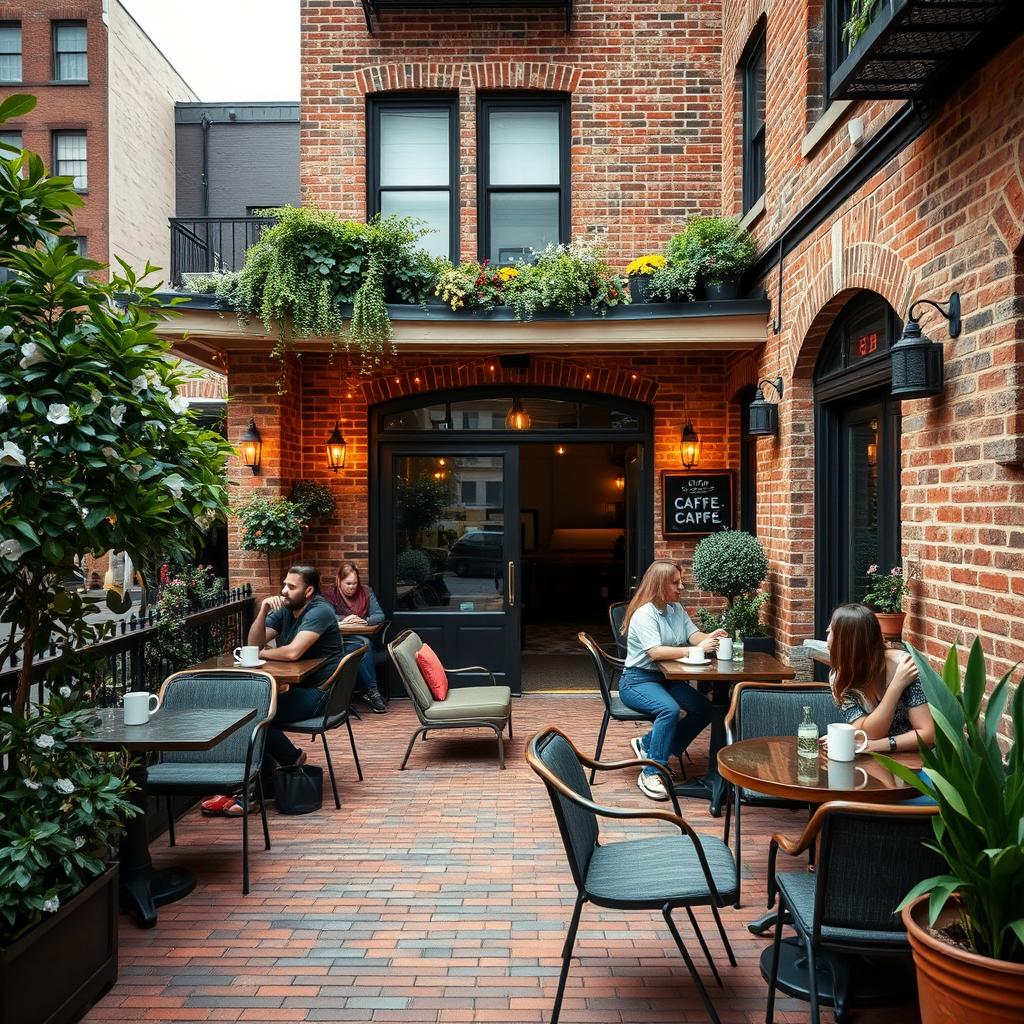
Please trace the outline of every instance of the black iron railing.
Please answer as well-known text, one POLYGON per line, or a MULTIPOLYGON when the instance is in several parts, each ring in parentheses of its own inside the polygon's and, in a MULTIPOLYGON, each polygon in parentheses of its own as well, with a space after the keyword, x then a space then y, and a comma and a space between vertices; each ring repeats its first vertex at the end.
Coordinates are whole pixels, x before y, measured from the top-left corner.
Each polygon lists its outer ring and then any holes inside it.
MULTIPOLYGON (((84 684, 92 692, 91 700, 99 706, 117 705, 125 692, 154 689, 170 674, 244 643, 253 618, 253 598, 249 584, 229 591, 221 598, 191 612, 185 619, 184 640, 180 645, 168 644, 162 631, 159 607, 140 617, 134 615, 115 624, 113 633, 89 649, 97 656, 95 672, 91 679, 75 681, 79 688, 84 684)), ((44 701, 47 687, 55 688, 70 680, 62 680, 59 673, 60 649, 52 644, 47 655, 36 660, 32 667, 32 700, 44 701)), ((0 706, 9 705, 18 680, 21 660, 14 654, 0 669, 0 706)))
POLYGON ((259 217, 198 217, 194 218, 170 218, 171 248, 171 282, 177 287, 182 286, 184 274, 205 274, 239 270, 243 267, 246 253, 258 240, 264 228, 274 223, 273 218, 259 217))

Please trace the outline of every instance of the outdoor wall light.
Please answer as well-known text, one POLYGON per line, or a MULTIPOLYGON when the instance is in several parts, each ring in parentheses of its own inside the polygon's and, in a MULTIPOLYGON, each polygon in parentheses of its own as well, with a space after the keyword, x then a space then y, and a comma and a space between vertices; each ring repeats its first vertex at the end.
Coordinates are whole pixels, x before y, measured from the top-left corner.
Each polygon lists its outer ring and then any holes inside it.
POLYGON ((624 491, 625 485, 625 477, 621 475, 616 477, 614 482, 616 490, 620 491, 624 491))
POLYGON ((944 385, 943 348, 922 333, 915 310, 918 305, 929 305, 939 311, 949 323, 949 333, 952 338, 957 338, 961 332, 961 309, 959 293, 954 291, 947 302, 948 310, 932 300, 918 300, 911 304, 902 335, 891 351, 891 396, 902 399, 913 399, 941 394, 944 385))
POLYGON ((784 389, 783 380, 780 375, 775 381, 764 379, 759 383, 756 396, 748 408, 748 434, 752 436, 777 436, 779 427, 778 410, 778 403, 771 403, 766 400, 764 392, 764 386, 772 387, 781 401, 784 389))
POLYGON ((328 465, 332 471, 337 472, 343 468, 345 464, 347 449, 347 443, 340 430, 337 420, 332 431, 326 442, 328 465))
POLYGON ((507 429, 519 431, 527 430, 531 427, 532 421, 530 416, 524 408, 519 398, 514 398, 510 409, 505 418, 505 425, 507 429))
POLYGON ((688 418, 681 432, 680 449, 681 460, 685 468, 691 469, 698 464, 701 452, 701 442, 699 436, 692 425, 692 421, 688 418))
POLYGON ((258 475, 260 471, 262 448, 262 441, 261 436, 255 424, 254 418, 250 418, 248 426, 240 441, 239 452, 244 464, 252 470, 253 475, 258 475))

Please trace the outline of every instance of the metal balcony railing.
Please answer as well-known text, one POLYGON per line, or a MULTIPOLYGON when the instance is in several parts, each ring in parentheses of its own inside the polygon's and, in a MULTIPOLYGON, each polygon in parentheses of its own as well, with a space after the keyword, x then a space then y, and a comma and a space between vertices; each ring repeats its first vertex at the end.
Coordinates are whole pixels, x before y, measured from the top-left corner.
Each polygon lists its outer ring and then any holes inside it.
POLYGON ((181 288, 185 274, 205 274, 240 270, 244 264, 246 253, 258 240, 264 228, 275 223, 271 217, 197 217, 193 218, 170 218, 171 248, 171 284, 181 288))

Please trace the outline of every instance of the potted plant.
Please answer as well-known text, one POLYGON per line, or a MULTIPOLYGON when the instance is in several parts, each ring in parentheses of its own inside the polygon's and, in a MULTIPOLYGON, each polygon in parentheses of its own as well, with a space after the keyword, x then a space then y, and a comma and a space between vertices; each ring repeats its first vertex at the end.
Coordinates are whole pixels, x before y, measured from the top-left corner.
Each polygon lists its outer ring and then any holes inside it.
POLYGON ((434 294, 453 311, 466 310, 490 311, 493 307, 504 303, 504 290, 507 283, 518 276, 519 271, 516 267, 508 266, 497 268, 492 267, 487 259, 481 262, 467 261, 457 266, 447 263, 440 270, 435 280, 434 294))
POLYGON ((707 298, 713 301, 738 298, 741 276, 751 267, 756 251, 756 242, 749 232, 740 228, 738 219, 709 216, 693 218, 681 236, 676 236, 670 244, 670 254, 673 244, 684 252, 696 268, 707 298))
MULTIPOLYGON (((116 977, 116 867, 107 867, 108 846, 131 811, 124 764, 71 743, 73 736, 89 730, 87 708, 96 664, 88 649, 107 632, 93 597, 65 583, 83 557, 123 551, 140 567, 152 567, 162 551, 183 560, 201 545, 207 527, 226 510, 225 466, 231 446, 195 423, 178 391, 186 378, 157 333, 167 314, 151 289, 126 266, 107 283, 89 275, 105 268, 78 255, 74 243, 56 238, 74 232, 70 212, 82 203, 68 177, 48 177, 40 156, 0 150, 0 267, 13 272, 0 291, 0 665, 17 651, 21 664, 9 711, 0 716, 0 1019, 58 1022, 74 1020, 116 977), (53 644, 59 655, 48 667, 42 701, 29 706, 38 660, 53 644)), ((26 115, 36 104, 32 97, 14 95, 0 104, 0 121, 26 115)), ((109 592, 108 604, 115 613, 127 611, 131 599, 109 592)))
POLYGON ((755 593, 767 577, 768 563, 763 547, 757 538, 743 531, 722 531, 710 534, 701 540, 695 548, 692 569, 695 582, 701 589, 725 598, 728 606, 720 613, 701 608, 698 612, 698 623, 702 629, 709 632, 719 628, 725 629, 731 636, 739 630, 748 651, 774 652, 774 642, 761 626, 759 614, 767 595, 755 593))
POLYGON ((295 550, 301 542, 307 517, 304 507, 285 498, 268 500, 259 493, 255 493, 237 509, 237 513, 244 529, 240 545, 242 549, 267 554, 268 578, 272 580, 271 554, 287 554, 295 550))
POLYGON ((947 864, 948 873, 928 879, 913 888, 900 906, 916 966, 922 1024, 946 1024, 951 1021, 1008 1024, 1020 1021, 1024 999, 1024 748, 1024 679, 1012 689, 1008 671, 986 697, 986 666, 980 642, 974 639, 962 681, 956 649, 951 647, 941 676, 909 645, 936 724, 935 748, 920 747, 923 771, 919 774, 883 755, 875 755, 888 769, 937 803, 933 847, 947 864), (1005 754, 1000 736, 1007 704, 1011 708, 1005 754))
POLYGON ((868 590, 864 596, 864 603, 873 608, 884 638, 888 640, 897 640, 902 636, 905 614, 902 610, 902 602, 904 597, 909 594, 909 583, 900 566, 893 567, 886 573, 880 573, 878 565, 872 564, 867 570, 868 590))
POLYGON ((651 279, 655 272, 664 269, 666 265, 666 258, 660 254, 649 254, 635 259, 626 267, 626 274, 628 279, 631 299, 632 303, 646 303, 656 300, 661 297, 652 295, 650 287, 651 279))
POLYGON ((294 483, 291 490, 291 501, 302 509, 303 517, 307 520, 314 517, 321 518, 333 516, 336 510, 336 505, 332 492, 327 485, 311 480, 299 480, 294 483))

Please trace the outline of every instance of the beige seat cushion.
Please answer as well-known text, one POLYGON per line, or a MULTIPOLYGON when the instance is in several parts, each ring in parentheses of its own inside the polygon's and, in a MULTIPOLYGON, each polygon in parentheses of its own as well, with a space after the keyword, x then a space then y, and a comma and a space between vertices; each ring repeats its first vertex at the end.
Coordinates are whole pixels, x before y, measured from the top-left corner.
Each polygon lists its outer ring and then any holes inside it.
POLYGON ((416 659, 416 654, 423 645, 422 641, 416 633, 411 633, 401 643, 393 647, 393 659, 407 689, 421 709, 428 709, 435 701, 419 669, 416 659))
POLYGON ((504 686, 481 686, 477 687, 452 688, 444 701, 436 701, 423 713, 426 721, 454 721, 474 719, 502 725, 508 720, 510 713, 511 692, 509 688, 504 686))

